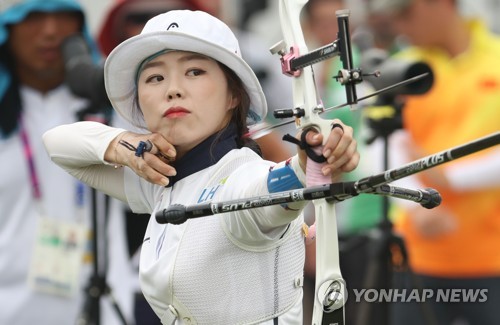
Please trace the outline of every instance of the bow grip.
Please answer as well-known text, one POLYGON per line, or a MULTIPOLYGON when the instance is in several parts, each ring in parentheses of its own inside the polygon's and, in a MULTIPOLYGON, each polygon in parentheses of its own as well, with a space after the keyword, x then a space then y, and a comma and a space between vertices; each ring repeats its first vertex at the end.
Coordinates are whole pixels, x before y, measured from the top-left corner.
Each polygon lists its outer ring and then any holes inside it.
MULTIPOLYGON (((320 117, 316 112, 311 114, 307 114, 305 117, 301 118, 302 122, 301 128, 302 130, 301 139, 303 144, 306 144, 305 137, 307 133, 313 130, 317 132, 322 134, 323 138, 322 140, 324 145, 328 139, 330 135, 332 129, 333 121, 324 119, 320 117)), ((318 162, 325 162, 326 158, 321 155, 322 158, 318 158, 318 162)), ((313 156, 308 154, 308 157, 314 159, 313 156)))
POLYGON ((323 175, 322 169, 326 162, 326 158, 322 154, 323 148, 323 144, 319 146, 313 147, 309 146, 306 141, 306 135, 313 130, 323 134, 323 143, 327 142, 331 129, 331 121, 320 119, 321 128, 317 125, 313 125, 303 128, 301 136, 301 143, 308 157, 306 165, 306 186, 310 186, 321 185, 331 183, 331 179, 330 175, 323 175))
POLYGON ((314 162, 321 164, 326 162, 326 158, 322 155, 322 151, 323 145, 312 147, 307 143, 306 138, 308 133, 316 129, 313 126, 306 128, 302 131, 301 136, 301 144, 309 159, 310 159, 314 162))

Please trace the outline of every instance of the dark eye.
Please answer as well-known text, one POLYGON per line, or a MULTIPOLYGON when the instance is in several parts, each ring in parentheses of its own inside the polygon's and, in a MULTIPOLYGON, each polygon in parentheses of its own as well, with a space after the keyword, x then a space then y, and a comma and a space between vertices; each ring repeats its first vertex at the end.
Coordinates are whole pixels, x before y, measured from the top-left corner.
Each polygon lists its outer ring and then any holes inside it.
POLYGON ((189 71, 188 69, 187 75, 190 76, 199 76, 203 74, 204 74, 205 71, 204 71, 200 69, 190 69, 189 71))
POLYGON ((146 80, 146 83, 155 82, 160 82, 165 79, 164 78, 164 77, 160 75, 153 75, 149 76, 146 80))

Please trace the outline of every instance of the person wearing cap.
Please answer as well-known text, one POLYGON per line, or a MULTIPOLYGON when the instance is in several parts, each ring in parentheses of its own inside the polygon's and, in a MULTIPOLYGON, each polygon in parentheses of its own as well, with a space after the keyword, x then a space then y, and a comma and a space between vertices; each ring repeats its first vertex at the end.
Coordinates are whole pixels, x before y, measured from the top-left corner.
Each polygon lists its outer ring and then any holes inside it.
MULTIPOLYGON (((443 196, 441 205, 433 209, 405 205, 399 200, 394 202, 399 210, 394 223, 396 231, 403 235, 409 257, 409 266, 424 289, 432 290, 435 296, 426 301, 437 324, 450 324, 459 320, 467 324, 499 324, 500 320, 497 309, 500 302, 500 164, 500 150, 497 146, 432 169, 401 181, 402 186, 414 188, 434 188, 443 196), (461 294, 448 301, 436 297, 438 290, 458 290, 461 294), (464 292, 479 294, 481 289, 486 296, 469 300, 464 292)), ((429 92, 418 96, 406 96, 402 113, 404 129, 390 140, 393 146, 391 152, 398 165, 457 146, 500 130, 500 38, 489 31, 479 19, 466 19, 461 14, 456 0, 375 0, 374 8, 390 13, 398 32, 406 37, 412 46, 397 55, 403 58, 420 60, 429 64, 434 74, 434 83, 429 92)), ((430 323, 423 316, 421 303, 400 303, 394 305, 394 324, 415 324, 430 323)), ((414 283, 414 279, 403 277, 404 283, 414 283)))
MULTIPOLYGON (((95 44, 89 35, 82 8, 76 0, 1 0, 0 5, 0 157, 2 164, 0 171, 0 300, 1 304, 0 324, 24 325, 29 324, 74 324, 84 305, 84 288, 87 284, 90 271, 90 250, 86 249, 90 215, 90 203, 89 188, 78 182, 52 163, 43 148, 41 135, 53 126, 77 121, 77 112, 88 107, 89 102, 72 94, 65 82, 65 66, 60 47, 65 38, 75 33, 81 33, 92 50, 92 57, 97 61, 99 57, 95 44)), ((105 323, 115 325, 116 318, 105 323)))
POLYGON ((193 10, 200 9, 190 0, 117 0, 105 16, 103 23, 98 33, 97 40, 102 53, 107 56, 119 44, 130 37, 138 35, 148 20, 158 14, 177 9, 188 9, 193 10))
MULTIPOLYGON (((157 223, 155 215, 174 204, 191 205, 204 202, 233 200, 302 187, 305 183, 305 156, 302 152, 279 164, 263 160, 251 140, 245 137, 247 125, 261 122, 267 113, 266 100, 255 74, 241 57, 237 39, 226 24, 203 11, 173 10, 150 19, 140 34, 123 42, 112 51, 105 63, 106 90, 115 110, 126 120, 136 126, 147 129, 150 133, 137 133, 92 122, 81 122, 54 128, 44 134, 43 141, 51 159, 71 174, 93 187, 127 203, 134 212, 152 214, 141 250, 140 277, 142 291, 163 324, 272 324, 276 322, 290 324, 302 324, 302 290, 300 286, 304 263, 304 242, 301 212, 304 202, 232 212, 213 217, 190 219, 179 225, 157 223)), ((324 142, 323 155, 330 161, 322 169, 323 175, 332 177, 355 168, 359 159, 351 128, 337 122, 344 128, 335 127, 324 142)), ((322 136, 309 133, 306 141, 313 146, 321 144, 322 136)))

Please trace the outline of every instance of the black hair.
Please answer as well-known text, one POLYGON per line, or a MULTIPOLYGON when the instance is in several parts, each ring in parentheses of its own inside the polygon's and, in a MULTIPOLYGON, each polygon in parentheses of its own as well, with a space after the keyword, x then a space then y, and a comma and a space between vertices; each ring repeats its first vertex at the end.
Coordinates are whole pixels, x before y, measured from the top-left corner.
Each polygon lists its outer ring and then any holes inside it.
POLYGON ((261 150, 258 144, 254 140, 247 136, 248 132, 247 118, 250 105, 250 98, 245 88, 243 83, 233 70, 218 62, 218 63, 226 77, 229 90, 234 97, 238 99, 238 105, 233 109, 230 123, 236 124, 237 130, 237 144, 239 148, 244 147, 248 147, 257 153, 262 156, 261 150))
POLYGON ((10 81, 8 86, 5 90, 3 94, 0 94, 0 133, 1 137, 6 138, 10 136, 18 128, 18 121, 22 110, 22 106, 19 88, 19 82, 13 69, 15 68, 14 60, 8 49, 7 43, 0 46, 0 64, 2 68, 7 70, 10 77, 10 81))

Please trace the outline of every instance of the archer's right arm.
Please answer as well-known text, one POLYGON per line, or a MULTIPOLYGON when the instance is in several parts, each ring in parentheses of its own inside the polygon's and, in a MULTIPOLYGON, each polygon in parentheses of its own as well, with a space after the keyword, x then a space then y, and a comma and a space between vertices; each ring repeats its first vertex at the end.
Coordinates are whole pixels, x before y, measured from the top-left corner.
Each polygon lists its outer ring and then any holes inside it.
POLYGON ((43 136, 43 141, 46 149, 52 161, 61 167, 73 176, 92 187, 120 200, 126 201, 124 189, 124 172, 123 168, 115 168, 116 165, 104 160, 105 153, 112 142, 121 134, 126 131, 123 129, 115 128, 96 122, 79 122, 71 124, 63 125, 54 128, 46 132, 43 136))

